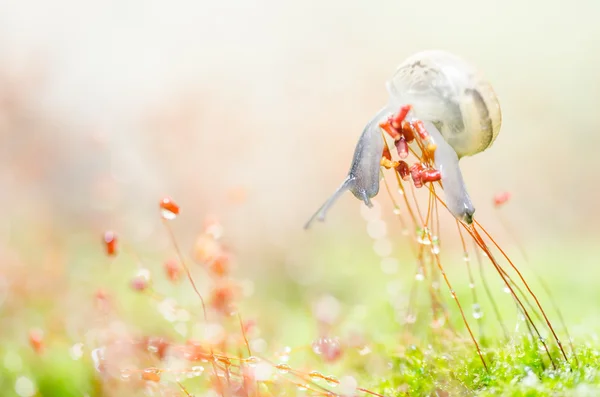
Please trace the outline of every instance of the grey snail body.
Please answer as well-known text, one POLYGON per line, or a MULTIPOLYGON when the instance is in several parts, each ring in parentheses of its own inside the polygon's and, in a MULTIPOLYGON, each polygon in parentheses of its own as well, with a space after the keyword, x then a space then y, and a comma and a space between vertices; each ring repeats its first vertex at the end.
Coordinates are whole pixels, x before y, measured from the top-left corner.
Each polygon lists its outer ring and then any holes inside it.
POLYGON ((402 105, 412 105, 411 118, 422 120, 437 147, 434 155, 436 168, 440 171, 447 206, 454 217, 470 225, 475 210, 467 191, 458 163, 462 157, 474 155, 490 147, 499 133, 502 117, 499 103, 491 86, 474 67, 455 55, 442 51, 433 50, 418 53, 408 58, 399 66, 391 79, 386 83, 389 96, 389 102, 365 127, 356 147, 350 169, 344 182, 306 224, 305 229, 316 219, 323 221, 328 210, 347 189, 368 206, 372 205, 370 200, 379 192, 380 163, 385 142, 378 124, 402 105))

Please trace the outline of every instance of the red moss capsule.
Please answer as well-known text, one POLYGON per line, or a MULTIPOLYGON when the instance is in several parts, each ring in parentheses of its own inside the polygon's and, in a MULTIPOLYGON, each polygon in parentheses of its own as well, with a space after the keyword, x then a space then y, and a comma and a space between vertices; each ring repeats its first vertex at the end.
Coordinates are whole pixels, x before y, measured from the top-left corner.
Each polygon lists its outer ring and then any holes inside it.
POLYGON ((142 276, 137 276, 132 279, 130 284, 133 289, 137 291, 144 291, 148 286, 148 281, 142 276))
POLYGON ((159 205, 161 210, 161 214, 164 219, 170 220, 175 219, 180 212, 180 207, 169 197, 165 197, 160 201, 159 205))
POLYGON ((230 256, 226 254, 219 255, 210 262, 208 266, 208 270, 214 275, 220 277, 226 276, 229 272, 230 268, 230 256))
POLYGON ((145 369, 144 369, 141 375, 142 379, 145 380, 155 382, 159 382, 161 378, 160 374, 160 370, 156 368, 147 368, 145 369))
POLYGON ((401 133, 404 137, 407 142, 407 143, 411 143, 414 139, 414 129, 411 124, 411 123, 405 120, 401 124, 401 133))
POLYGON ((150 337, 145 340, 145 347, 148 352, 156 354, 160 360, 161 359, 164 358, 170 345, 166 339, 159 337, 150 337))
POLYGON ((184 359, 194 362, 197 361, 202 361, 206 360, 207 361, 213 359, 208 349, 200 344, 199 342, 192 340, 188 340, 183 348, 183 355, 184 359))
POLYGON ((420 163, 416 163, 410 167, 411 177, 413 181, 414 186, 417 188, 422 188, 423 184, 421 173, 422 173, 423 169, 422 165, 420 163))
POLYGON ((211 306, 217 311, 224 315, 229 315, 234 309, 234 301, 238 294, 238 288, 235 284, 230 282, 226 282, 214 288, 211 293, 210 302, 211 306))
POLYGON ((422 171, 420 175, 423 182, 433 182, 441 180, 441 175, 440 171, 433 169, 427 169, 429 170, 422 171))
POLYGON ((203 233, 197 238, 193 248, 193 256, 195 261, 200 264, 204 264, 209 263, 216 258, 222 253, 222 248, 220 243, 213 236, 209 234, 203 233))
POLYGON ((392 160, 391 154, 387 145, 385 145, 383 151, 382 157, 390 161, 392 160))
POLYGON ((390 119, 389 119, 384 122, 379 123, 380 128, 381 128, 395 141, 401 137, 400 132, 392 127, 391 124, 390 119))
POLYGON ((399 174, 402 180, 408 181, 410 179, 411 173, 409 166, 405 161, 400 161, 396 167, 395 169, 399 174))
POLYGON ((401 129, 401 125, 404 120, 411 109, 411 105, 405 105, 400 108, 398 112, 391 117, 390 123, 393 128, 397 131, 401 129))
POLYGON ((103 239, 105 246, 105 248, 107 255, 111 256, 115 256, 117 252, 117 238, 114 232, 110 231, 108 231, 104 233, 103 239))
POLYGON ((33 329, 29 331, 29 342, 34 351, 39 354, 43 352, 44 348, 44 334, 42 330, 40 329, 33 329))
POLYGON ((396 142, 395 140, 395 145, 397 150, 398 156, 399 154, 400 159, 404 159, 408 157, 409 152, 409 148, 406 140, 404 137, 400 137, 396 142))
POLYGON ((313 352, 323 357, 324 361, 331 362, 337 361, 341 357, 342 353, 342 348, 340 342, 338 338, 319 338, 313 342, 312 346, 313 352))
POLYGON ((503 193, 499 193, 494 196, 494 204, 497 208, 498 207, 506 203, 511 197, 511 193, 509 192, 501 192, 503 193))
POLYGON ((177 261, 172 259, 165 262, 164 267, 166 274, 168 279, 173 282, 177 282, 180 278, 182 273, 182 269, 179 265, 177 261))
POLYGON ((109 310, 110 304, 109 298, 107 292, 103 289, 98 289, 95 294, 95 300, 96 306, 100 311, 105 312, 109 310))
POLYGON ((418 120, 413 123, 413 124, 418 135, 419 135, 420 139, 424 141, 429 139, 429 134, 426 129, 422 121, 418 120))

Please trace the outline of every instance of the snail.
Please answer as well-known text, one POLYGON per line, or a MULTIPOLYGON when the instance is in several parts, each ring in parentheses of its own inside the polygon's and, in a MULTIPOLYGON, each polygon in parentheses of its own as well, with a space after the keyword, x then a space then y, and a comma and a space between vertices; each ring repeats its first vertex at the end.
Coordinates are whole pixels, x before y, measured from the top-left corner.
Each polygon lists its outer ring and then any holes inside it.
POLYGON ((305 228, 309 227, 315 219, 323 222, 329 209, 345 191, 349 191, 368 206, 372 207, 371 199, 379 193, 380 164, 384 147, 384 139, 379 123, 402 106, 411 105, 410 117, 422 122, 435 144, 434 156, 436 169, 440 172, 447 206, 454 217, 468 224, 472 223, 475 210, 465 185, 458 162, 462 157, 475 155, 489 148, 495 140, 501 127, 501 112, 498 100, 491 86, 475 68, 459 57, 445 51, 431 50, 412 55, 401 64, 386 85, 390 100, 366 125, 355 148, 352 163, 346 178, 335 192, 306 223, 305 228))

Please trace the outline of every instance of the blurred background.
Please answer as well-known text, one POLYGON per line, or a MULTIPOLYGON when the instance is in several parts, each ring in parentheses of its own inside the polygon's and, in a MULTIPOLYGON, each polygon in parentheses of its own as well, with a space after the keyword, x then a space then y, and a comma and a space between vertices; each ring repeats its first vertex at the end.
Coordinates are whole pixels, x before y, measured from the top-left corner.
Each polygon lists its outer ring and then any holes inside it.
MULTIPOLYGON (((21 303, 11 299, 17 286, 35 295, 64 284, 72 292, 93 283, 92 270, 102 266, 86 249, 100 251, 101 233, 110 228, 136 249, 160 252, 169 248, 157 214, 157 200, 169 194, 182 206, 182 215, 174 226, 182 247, 190 247, 205 218, 214 213, 224 225, 228 245, 234 247, 241 269, 258 277, 273 269, 302 267, 301 274, 313 274, 328 266, 323 250, 328 248, 327 260, 343 263, 347 267, 380 270, 357 201, 348 193, 331 212, 327 222, 305 232, 301 226, 344 179, 361 128, 388 99, 384 84, 402 60, 416 51, 434 48, 452 51, 477 65, 491 81, 501 101, 504 119, 501 133, 491 149, 461 163, 479 218, 507 248, 514 250, 514 241, 499 224, 491 199, 496 192, 510 191, 513 198, 503 211, 518 238, 541 269, 557 276, 557 291, 594 283, 588 272, 596 267, 600 192, 596 186, 600 160, 594 149, 600 144, 600 26, 597 21, 600 4, 593 0, 559 1, 357 1, 353 0, 255 1, 53 1, 3 0, 0 4, 0 204, 5 214, 0 218, 0 315, 16 314, 21 303)), ((594 317, 592 308, 574 304, 575 310, 566 316, 580 322, 594 317)), ((574 292, 573 302, 583 302, 590 297, 584 288, 574 292)), ((42 313, 22 323, 40 323, 46 314, 42 313)))

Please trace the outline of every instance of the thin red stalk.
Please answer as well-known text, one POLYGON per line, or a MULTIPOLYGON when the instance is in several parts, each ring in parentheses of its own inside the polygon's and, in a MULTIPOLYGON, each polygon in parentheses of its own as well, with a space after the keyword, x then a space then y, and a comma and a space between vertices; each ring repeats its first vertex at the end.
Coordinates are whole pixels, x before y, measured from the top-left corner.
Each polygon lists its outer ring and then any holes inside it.
MULTIPOLYGON (((169 221, 165 219, 163 223, 164 223, 170 237, 171 242, 175 250, 180 262, 186 273, 188 279, 193 289, 201 302, 205 323, 208 323, 208 319, 206 307, 205 302, 197 287, 180 249, 172 229, 170 226, 169 221)), ((214 362, 214 354, 212 346, 210 346, 211 362, 213 369, 214 374, 219 383, 219 387, 222 391, 222 385, 217 373, 216 365, 214 362)), ((222 397, 225 394, 221 393, 222 397)))
MULTIPOLYGON (((537 297, 530 288, 528 284, 525 280, 521 273, 508 256, 505 252, 495 241, 483 227, 475 220, 475 224, 481 228, 486 235, 492 242, 505 258, 518 275, 521 280, 524 284, 526 288, 531 295, 535 301, 543 316, 545 320, 547 325, 552 333, 556 342, 559 347, 564 358, 568 363, 569 361, 563 347, 557 335, 539 301, 537 297)), ((473 226, 473 230, 477 233, 475 228, 473 226)))

